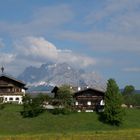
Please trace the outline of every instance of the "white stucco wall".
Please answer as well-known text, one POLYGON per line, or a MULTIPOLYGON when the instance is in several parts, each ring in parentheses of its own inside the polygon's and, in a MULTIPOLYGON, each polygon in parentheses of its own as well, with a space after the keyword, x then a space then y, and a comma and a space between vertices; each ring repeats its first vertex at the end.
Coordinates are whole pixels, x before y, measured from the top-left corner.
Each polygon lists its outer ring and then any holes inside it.
POLYGON ((3 98, 3 103, 10 103, 10 102, 14 102, 20 104, 24 103, 22 102, 23 96, 25 96, 25 89, 22 89, 22 94, 13 95, 12 93, 11 94, 5 95, 3 94, 3 95, 0 95, 0 97, 2 97, 3 98), (23 95, 22 95, 23 94, 23 95))
POLYGON ((25 93, 25 89, 22 89, 22 93, 25 93))
POLYGON ((18 104, 22 104, 22 97, 24 96, 20 95, 4 95, 0 97, 3 97, 3 102, 6 103, 13 102, 17 102, 18 104), (11 99, 12 99, 12 100, 11 101, 11 99))

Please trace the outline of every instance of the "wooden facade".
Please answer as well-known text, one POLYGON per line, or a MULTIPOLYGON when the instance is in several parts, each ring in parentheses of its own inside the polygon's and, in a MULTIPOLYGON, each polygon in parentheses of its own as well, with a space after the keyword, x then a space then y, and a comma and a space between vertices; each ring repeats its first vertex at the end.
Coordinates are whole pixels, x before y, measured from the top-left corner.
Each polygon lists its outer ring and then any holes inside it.
POLYGON ((103 108, 104 104, 104 93, 105 92, 101 91, 91 88, 86 88, 88 89, 81 90, 77 92, 74 94, 75 104, 74 106, 77 110, 82 111, 96 111, 103 108))
POLYGON ((25 82, 24 84, 23 82, 16 79, 10 76, 3 74, 1 74, 0 77, 0 97, 2 101, 3 99, 3 102, 17 102, 19 103, 20 102, 21 104, 22 100, 22 98, 21 100, 22 96, 26 95, 25 94, 25 90, 26 90, 25 86, 25 82))

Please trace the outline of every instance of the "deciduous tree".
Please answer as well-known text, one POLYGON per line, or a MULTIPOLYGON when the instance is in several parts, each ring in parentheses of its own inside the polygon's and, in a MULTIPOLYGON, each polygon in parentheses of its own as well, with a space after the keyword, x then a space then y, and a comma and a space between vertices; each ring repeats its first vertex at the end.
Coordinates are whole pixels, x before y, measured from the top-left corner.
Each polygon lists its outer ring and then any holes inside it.
POLYGON ((126 85, 122 93, 123 94, 124 102, 124 103, 128 105, 128 106, 133 105, 135 104, 135 100, 134 95, 135 87, 132 85, 126 85))
POLYGON ((133 85, 126 85, 123 91, 123 94, 124 96, 131 95, 133 92, 134 94, 135 88, 133 85))
POLYGON ((61 86, 58 90, 57 97, 57 99, 59 99, 62 105, 66 107, 69 106, 71 106, 73 102, 72 93, 70 87, 66 85, 61 86))

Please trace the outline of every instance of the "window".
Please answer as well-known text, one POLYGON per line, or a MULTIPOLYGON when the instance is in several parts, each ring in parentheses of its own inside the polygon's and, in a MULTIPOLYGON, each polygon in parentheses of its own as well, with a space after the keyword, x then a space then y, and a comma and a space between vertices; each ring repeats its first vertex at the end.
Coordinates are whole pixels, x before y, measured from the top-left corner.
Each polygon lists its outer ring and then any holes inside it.
POLYGON ((7 98, 5 98, 5 101, 7 101, 7 98))
POLYGON ((76 100, 75 105, 78 105, 78 102, 76 100))
POLYGON ((88 100, 87 105, 91 105, 91 101, 89 101, 88 100))
POLYGON ((99 102, 101 103, 99 104, 104 106, 105 105, 104 100, 102 100, 99 102))
POLYGON ((16 92, 19 92, 19 89, 17 87, 16 92))
POLYGON ((17 101, 20 99, 17 97, 16 100, 17 101))
POLYGON ((12 100, 14 99, 10 97, 9 100, 13 101, 12 100))

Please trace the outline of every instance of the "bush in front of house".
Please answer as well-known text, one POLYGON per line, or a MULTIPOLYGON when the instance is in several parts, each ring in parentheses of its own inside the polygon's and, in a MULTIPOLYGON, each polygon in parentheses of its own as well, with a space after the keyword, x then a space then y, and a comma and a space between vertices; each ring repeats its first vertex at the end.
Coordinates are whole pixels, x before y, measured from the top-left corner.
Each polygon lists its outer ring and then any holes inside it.
POLYGON ((21 111, 21 115, 24 117, 36 117, 37 116, 44 111, 43 105, 44 99, 42 95, 38 95, 37 97, 31 98, 31 96, 30 95, 26 95, 23 99, 23 111, 21 111))

